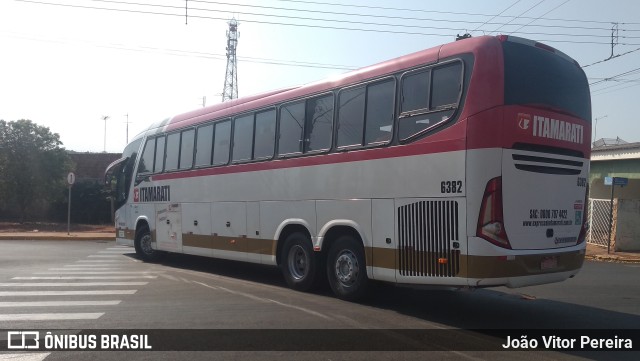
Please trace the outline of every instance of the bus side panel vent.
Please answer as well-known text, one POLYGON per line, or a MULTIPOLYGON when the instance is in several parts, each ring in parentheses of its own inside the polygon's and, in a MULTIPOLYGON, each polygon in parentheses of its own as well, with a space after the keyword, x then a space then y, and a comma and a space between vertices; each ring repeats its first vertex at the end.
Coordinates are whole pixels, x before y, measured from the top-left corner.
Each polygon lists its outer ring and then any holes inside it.
POLYGON ((458 206, 458 201, 421 201, 398 207, 398 222, 399 240, 398 247, 399 271, 401 276, 455 277, 460 271, 460 251, 452 248, 452 242, 459 241, 458 206))

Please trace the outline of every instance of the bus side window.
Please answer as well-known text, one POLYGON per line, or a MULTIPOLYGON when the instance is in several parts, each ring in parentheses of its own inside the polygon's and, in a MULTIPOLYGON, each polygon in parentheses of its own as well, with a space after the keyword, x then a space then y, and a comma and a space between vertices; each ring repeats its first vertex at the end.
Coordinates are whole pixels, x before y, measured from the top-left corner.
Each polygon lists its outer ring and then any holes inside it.
POLYGON ((409 112, 422 109, 428 109, 429 107, 428 103, 430 86, 429 87, 430 71, 426 70, 410 74, 404 77, 402 83, 402 90, 401 113, 409 112))
POLYGON ((181 145, 180 156, 179 169, 190 169, 193 165, 193 157, 194 145, 195 129, 191 129, 181 132, 181 145))
POLYGON ((254 114, 244 116, 234 119, 233 147, 232 156, 233 162, 250 160, 252 156, 254 119, 254 114))
POLYGON ((225 121, 216 123, 215 128, 214 139, 213 162, 214 166, 227 164, 229 160, 230 147, 231 131, 231 122, 229 120, 225 121))
POLYGON ((430 109, 435 109, 439 107, 457 103, 461 88, 462 66, 460 62, 456 62, 433 69, 432 74, 432 85, 430 109))
POLYGON ((204 126, 197 129, 196 153, 195 158, 195 167, 211 165, 212 160, 213 138, 213 124, 211 124, 204 126))
POLYGON ((395 83, 392 79, 384 82, 370 85, 367 88, 367 103, 366 115, 365 144, 381 143, 390 141, 392 137, 392 128, 394 116, 395 83))
POLYGON ((453 62, 430 69, 414 71, 404 75, 402 79, 401 113, 399 117, 399 140, 405 140, 436 125, 448 120, 455 112, 462 87, 462 62, 453 62))
POLYGON ((138 173, 151 173, 153 170, 154 158, 156 139, 155 138, 151 139, 148 139, 145 145, 142 155, 138 168, 138 173))
POLYGON ((165 169, 167 171, 178 170, 178 165, 179 157, 180 133, 172 133, 167 136, 166 146, 165 169))
POLYGON ((364 127, 365 107, 365 87, 358 87, 360 88, 348 89, 340 92, 338 105, 337 144, 337 148, 362 145, 364 127))
POLYGON ((158 173, 162 172, 162 170, 164 163, 164 144, 165 140, 163 135, 162 137, 160 137, 156 138, 156 152, 155 161, 153 165, 153 171, 154 173, 158 173))
POLYGON ((333 124, 333 95, 329 95, 306 100, 306 116, 304 134, 305 132, 305 142, 304 152, 326 150, 330 148, 331 144, 331 139, 333 124))
POLYGON ((280 122, 278 148, 279 155, 296 154, 302 152, 303 136, 303 130, 305 114, 305 103, 302 102, 282 106, 280 110, 280 122))
POLYGON ((263 112, 257 113, 255 117, 255 122, 254 159, 265 159, 273 157, 275 142, 276 120, 276 115, 275 110, 269 110, 263 112))

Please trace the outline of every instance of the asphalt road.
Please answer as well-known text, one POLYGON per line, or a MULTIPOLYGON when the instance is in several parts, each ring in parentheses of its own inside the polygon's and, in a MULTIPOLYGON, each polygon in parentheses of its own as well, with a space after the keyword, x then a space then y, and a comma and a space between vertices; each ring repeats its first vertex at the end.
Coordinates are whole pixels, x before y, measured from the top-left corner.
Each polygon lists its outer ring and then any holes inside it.
POLYGON ((552 359, 640 359, 638 353, 608 352, 467 351, 450 340, 460 336, 441 329, 477 329, 462 343, 481 343, 494 336, 490 329, 510 329, 515 338, 534 329, 554 330, 565 329, 640 329, 640 264, 626 264, 587 262, 578 276, 563 283, 516 289, 501 288, 478 290, 417 290, 376 284, 366 301, 356 304, 335 299, 327 287, 312 293, 299 293, 287 288, 277 268, 181 255, 169 255, 156 264, 141 263, 130 248, 117 247, 113 242, 63 241, 0 241, 0 330, 0 342, 6 343, 6 330, 86 330, 137 329, 148 330, 181 329, 164 335, 169 341, 154 348, 168 347, 172 338, 185 338, 185 330, 206 329, 236 329, 241 331, 215 335, 238 340, 238 348, 213 352, 106 351, 40 352, 22 354, 14 352, 0 354, 0 359, 49 360, 84 359, 111 360, 121 358, 146 360, 197 359, 314 359, 318 360, 411 359, 514 359, 529 360, 552 359), (434 343, 434 349, 443 351, 411 352, 385 351, 385 345, 398 344, 413 347, 398 330, 434 328, 436 338, 446 339, 442 344, 434 343), (289 342, 291 329, 306 329, 301 334, 334 342, 338 338, 376 351, 341 351, 339 346, 332 351, 305 351, 304 343, 293 345, 289 342))

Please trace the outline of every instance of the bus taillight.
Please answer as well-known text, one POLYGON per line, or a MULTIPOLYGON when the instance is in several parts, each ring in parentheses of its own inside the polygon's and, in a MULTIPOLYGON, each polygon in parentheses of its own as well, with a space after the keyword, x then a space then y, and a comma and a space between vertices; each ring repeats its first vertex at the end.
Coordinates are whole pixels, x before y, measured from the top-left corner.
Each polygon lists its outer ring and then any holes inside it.
POLYGON ((504 226, 502 192, 502 181, 500 176, 492 179, 487 183, 481 205, 477 231, 478 236, 500 247, 511 249, 511 248, 504 226))

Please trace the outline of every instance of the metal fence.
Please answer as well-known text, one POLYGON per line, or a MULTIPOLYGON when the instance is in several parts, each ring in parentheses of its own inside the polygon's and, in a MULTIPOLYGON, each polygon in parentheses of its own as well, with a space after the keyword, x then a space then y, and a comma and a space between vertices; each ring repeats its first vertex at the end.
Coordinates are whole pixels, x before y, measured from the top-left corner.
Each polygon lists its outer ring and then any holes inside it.
POLYGON ((589 230, 587 236, 587 242, 596 245, 607 247, 609 242, 610 214, 611 200, 607 199, 589 199, 589 230))

